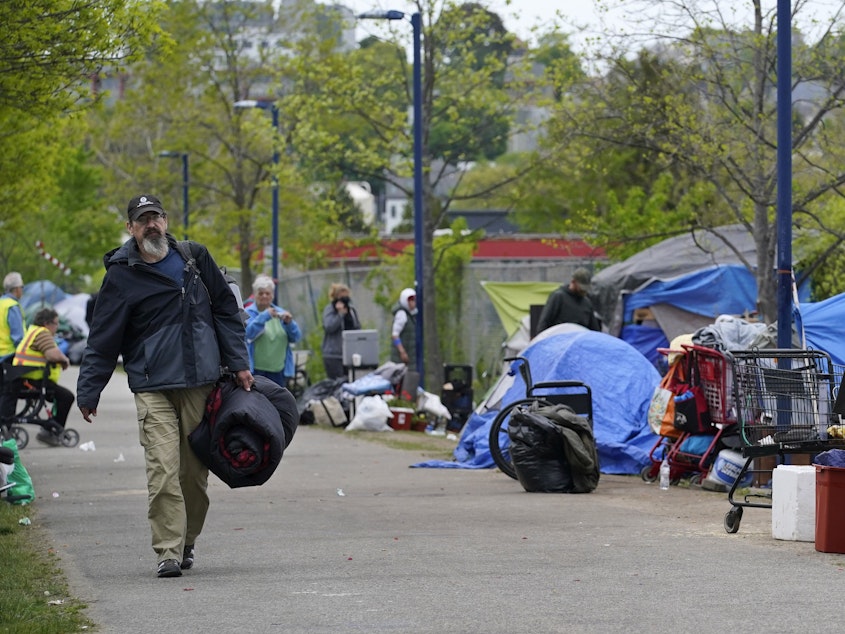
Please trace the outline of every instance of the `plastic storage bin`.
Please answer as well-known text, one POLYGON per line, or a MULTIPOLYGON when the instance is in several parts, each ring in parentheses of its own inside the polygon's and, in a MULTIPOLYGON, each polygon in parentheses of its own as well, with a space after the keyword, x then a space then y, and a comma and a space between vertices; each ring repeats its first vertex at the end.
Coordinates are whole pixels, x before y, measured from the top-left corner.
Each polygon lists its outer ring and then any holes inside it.
POLYGON ((815 549, 820 552, 837 553, 845 553, 845 468, 833 467, 816 464, 816 518, 815 549))

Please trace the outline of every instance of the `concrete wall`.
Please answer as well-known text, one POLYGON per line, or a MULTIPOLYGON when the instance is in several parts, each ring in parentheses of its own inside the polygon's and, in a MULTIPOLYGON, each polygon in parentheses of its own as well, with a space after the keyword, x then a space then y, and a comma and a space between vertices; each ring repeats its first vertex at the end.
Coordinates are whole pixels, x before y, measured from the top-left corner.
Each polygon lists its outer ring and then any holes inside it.
MULTIPOLYGON (((577 260, 526 263, 510 262, 473 262, 466 269, 462 284, 462 304, 459 321, 455 327, 461 329, 459 340, 463 343, 459 358, 443 358, 444 363, 469 364, 475 368, 476 377, 480 378, 482 373, 497 374, 502 356, 502 344, 510 333, 506 333, 490 300, 479 282, 486 281, 518 282, 523 281, 567 281, 576 267, 590 264, 577 260)), ((364 328, 374 328, 380 331, 380 357, 386 361, 389 357, 389 340, 392 317, 389 310, 375 303, 373 290, 367 286, 366 277, 372 268, 363 266, 349 267, 305 272, 283 271, 279 288, 279 299, 282 306, 293 313, 304 333, 304 338, 315 332, 319 333, 318 342, 322 341, 321 313, 328 300, 328 289, 333 282, 346 283, 350 288, 364 328)), ((315 355, 319 353, 319 343, 314 348, 315 355)))

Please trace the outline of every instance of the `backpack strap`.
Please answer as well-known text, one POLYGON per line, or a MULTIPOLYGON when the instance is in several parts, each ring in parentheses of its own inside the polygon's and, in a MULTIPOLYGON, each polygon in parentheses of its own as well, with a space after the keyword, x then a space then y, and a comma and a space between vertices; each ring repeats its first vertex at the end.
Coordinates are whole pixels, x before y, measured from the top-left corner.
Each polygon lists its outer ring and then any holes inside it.
POLYGON ((192 271, 198 278, 210 300, 211 294, 203 279, 201 272, 197 265, 191 241, 176 241, 177 250, 186 262, 186 269, 192 271))
POLYGON ((190 241, 176 241, 177 249, 185 261, 188 267, 197 274, 201 274, 196 264, 196 259, 192 250, 190 241))

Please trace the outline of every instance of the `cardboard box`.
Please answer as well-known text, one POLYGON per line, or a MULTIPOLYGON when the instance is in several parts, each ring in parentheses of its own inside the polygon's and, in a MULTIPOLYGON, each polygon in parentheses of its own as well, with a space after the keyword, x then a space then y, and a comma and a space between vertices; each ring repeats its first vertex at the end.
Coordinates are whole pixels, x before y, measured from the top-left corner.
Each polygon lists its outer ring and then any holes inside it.
POLYGON ((414 413, 414 409, 408 408, 397 407, 395 408, 391 408, 392 417, 388 424, 392 428, 395 430, 411 430, 411 423, 414 413))

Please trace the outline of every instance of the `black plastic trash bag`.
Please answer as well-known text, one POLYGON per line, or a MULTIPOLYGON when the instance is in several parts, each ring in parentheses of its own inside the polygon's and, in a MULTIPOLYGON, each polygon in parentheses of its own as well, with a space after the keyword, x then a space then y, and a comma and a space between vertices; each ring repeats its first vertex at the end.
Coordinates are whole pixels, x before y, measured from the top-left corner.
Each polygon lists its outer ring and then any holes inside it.
POLYGON ((569 492, 573 486, 569 466, 566 460, 561 439, 556 427, 552 422, 534 413, 529 412, 527 408, 517 407, 509 420, 508 433, 510 440, 509 450, 519 482, 527 492, 569 492))
POLYGON ((510 453, 518 479, 527 492, 587 493, 595 489, 599 480, 599 467, 596 447, 590 420, 576 415, 572 409, 564 405, 533 409, 517 407, 509 421, 510 453))

